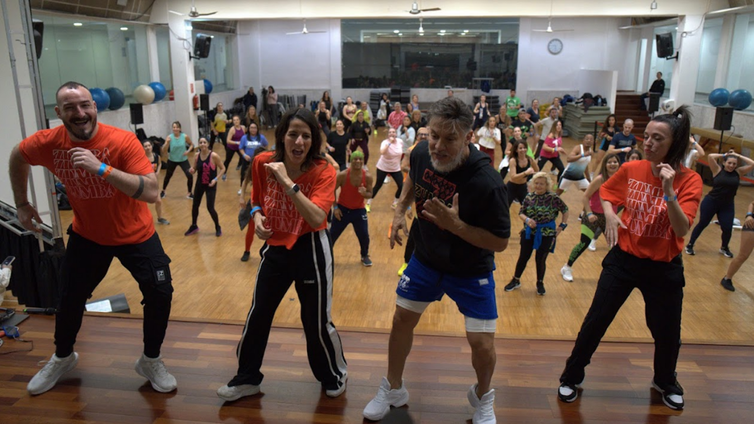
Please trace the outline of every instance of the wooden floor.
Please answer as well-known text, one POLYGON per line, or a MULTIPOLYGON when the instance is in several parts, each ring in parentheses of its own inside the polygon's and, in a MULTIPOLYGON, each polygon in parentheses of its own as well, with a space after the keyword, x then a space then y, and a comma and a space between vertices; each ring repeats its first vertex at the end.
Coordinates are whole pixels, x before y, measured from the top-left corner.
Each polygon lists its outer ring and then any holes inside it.
MULTIPOLYGON (((223 237, 216 238, 212 222, 203 204, 199 218, 200 233, 187 237, 183 235, 190 223, 192 201, 185 197, 186 179, 179 171, 173 176, 164 199, 164 214, 172 224, 156 226, 167 253, 172 259, 171 269, 175 288, 172 319, 194 319, 234 323, 243 323, 250 306, 261 243, 255 239, 250 262, 241 262, 245 234, 237 226, 239 176, 233 159, 227 182, 220 182, 217 199, 217 208, 223 228, 223 237)), ((601 261, 607 251, 604 238, 599 239, 597 252, 586 251, 574 265, 574 283, 563 282, 559 271, 580 236, 577 219, 582 193, 572 189, 562 196, 572 210, 569 228, 558 242, 557 251, 549 256, 546 280, 547 295, 542 297, 535 295, 534 258, 523 275, 521 289, 506 294, 501 288, 510 280, 519 251, 519 231, 523 225, 516 218, 512 222, 513 232, 508 249, 496 256, 497 303, 500 317, 497 329, 498 336, 504 338, 573 340, 590 304, 601 268, 601 261)), ((389 250, 387 231, 393 212, 390 206, 396 185, 392 182, 383 187, 374 202, 369 218, 373 267, 365 268, 360 264, 358 243, 353 231, 347 229, 334 247, 335 260, 333 317, 337 327, 355 330, 383 332, 389 330, 395 303, 396 272, 403 262, 403 249, 389 250)), ((754 345, 754 259, 746 262, 734 280, 737 290, 734 294, 726 291, 718 284, 731 261, 718 253, 720 228, 711 224, 696 244, 696 257, 684 256, 687 282, 683 316, 683 337, 685 342, 739 344, 754 345)), ((608 340, 647 341, 651 337, 644 320, 644 305, 639 293, 634 291, 607 333, 608 340)), ((463 335, 464 322, 454 303, 445 298, 428 309, 417 330, 419 334, 463 335)), ((141 315, 139 289, 129 273, 115 261, 106 278, 94 293, 94 299, 125 293, 134 315, 141 315)), ((277 312, 275 322, 277 326, 298 327, 300 311, 296 293, 291 289, 277 312)), ((736 201, 737 217, 743 218, 746 206, 754 197, 754 188, 740 187, 736 201)), ((379 140, 370 142, 372 154, 368 164, 372 170, 378 158, 379 140)), ((735 230, 730 250, 738 254, 740 232, 735 230)), ((71 221, 72 213, 64 212, 61 216, 65 226, 71 221)), ((511 206, 512 215, 518 214, 518 204, 511 206)), ((565 142, 567 148, 576 142, 570 139, 565 142)))
MULTIPOLYGON (((228 381, 236 371, 235 348, 242 326, 180 322, 171 322, 162 352, 166 365, 179 382, 176 393, 158 394, 132 368, 141 351, 141 320, 87 315, 76 348, 80 356, 78 367, 65 375, 51 391, 31 398, 26 391, 26 383, 39 369, 38 361, 46 360, 54 349, 52 344, 53 318, 34 315, 22 325, 23 337, 34 341, 33 352, 3 355, 0 370, 0 422, 9 424, 146 423, 303 423, 362 423, 362 409, 374 395, 386 368, 388 334, 340 331, 349 366, 349 379, 346 393, 334 400, 326 397, 309 369, 302 330, 274 328, 262 371, 266 374, 261 394, 225 404, 214 391, 228 381)), ((619 423, 746 423, 754 413, 754 358, 749 347, 684 345, 680 354, 679 378, 685 389, 686 410, 678 412, 668 409, 650 387, 653 346, 641 343, 602 343, 588 369, 580 398, 572 404, 560 403, 556 395, 559 375, 573 343, 560 341, 497 339, 497 367, 492 382, 496 391, 495 408, 498 422, 554 424, 619 423)), ((406 368, 405 381, 411 396, 407 409, 415 423, 470 423, 473 410, 466 400, 466 392, 474 380, 468 347, 463 337, 417 336, 406 368)), ((0 353, 29 346, 6 342, 0 353)))

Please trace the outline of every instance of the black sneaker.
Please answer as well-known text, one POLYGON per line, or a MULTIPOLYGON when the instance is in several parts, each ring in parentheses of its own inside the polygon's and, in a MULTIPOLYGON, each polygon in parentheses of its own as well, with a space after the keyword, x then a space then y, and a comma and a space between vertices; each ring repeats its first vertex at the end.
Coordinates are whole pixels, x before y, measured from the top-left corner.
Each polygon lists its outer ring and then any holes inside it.
MULTIPOLYGON (((675 393, 671 393, 667 391, 662 389, 652 379, 652 387, 660 393, 662 397, 663 401, 670 409, 677 410, 682 410, 684 407, 684 400, 682 394, 675 393)), ((677 381, 675 384, 681 392, 682 388, 677 381)))
POLYGON ((578 385, 573 385, 566 383, 562 383, 558 389, 558 397, 560 401, 568 403, 574 402, 578 397, 578 385))
POLYGON ((222 236, 222 230, 220 226, 219 226, 217 227, 216 228, 216 237, 218 237, 222 236))
POLYGON ((510 283, 505 286, 504 289, 507 292, 509 292, 516 289, 520 287, 520 280, 513 278, 510 282, 510 283))
POLYGON ((192 235, 197 233, 199 230, 198 226, 194 225, 191 225, 187 231, 183 234, 186 236, 192 235))
POLYGON ((164 198, 165 196, 165 192, 163 189, 160 194, 160 198, 164 198))
POLYGON ((734 292, 735 292, 735 288, 733 285, 732 280, 727 278, 723 278, 720 283, 722 286, 724 288, 729 291, 734 292))
POLYGON ((543 282, 539 281, 536 283, 537 293, 538 295, 543 296, 547 293, 546 292, 543 282))
POLYGON ((734 256, 732 252, 730 251, 728 247, 724 247, 719 250, 719 251, 721 254, 728 258, 733 258, 734 256))
POLYGON ((249 251, 245 251, 242 256, 241 259, 241 261, 245 262, 249 260, 250 256, 250 252, 249 251))
POLYGON ((689 244, 685 246, 685 253, 689 255, 695 255, 695 254, 694 250, 693 245, 689 244))
POLYGON ((363 257, 362 256, 361 261, 362 265, 366 267, 371 267, 373 264, 369 256, 368 255, 363 257))

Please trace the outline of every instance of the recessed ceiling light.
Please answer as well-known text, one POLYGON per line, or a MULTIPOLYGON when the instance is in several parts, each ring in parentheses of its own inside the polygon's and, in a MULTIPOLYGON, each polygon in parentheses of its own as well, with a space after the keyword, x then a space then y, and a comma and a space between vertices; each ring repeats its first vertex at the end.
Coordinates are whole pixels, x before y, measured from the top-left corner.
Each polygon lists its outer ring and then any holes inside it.
POLYGON ((77 27, 83 26, 83 23, 77 22, 73 23, 73 25, 77 27))
POLYGON ((463 30, 463 33, 467 33, 470 31, 468 30, 463 30))
POLYGON ((399 36, 403 36, 403 34, 402 33, 398 33, 399 36))
POLYGON ((400 32, 400 31, 396 29, 397 30, 392 31, 397 34, 400 32))
POLYGON ((422 32, 418 34, 421 36, 424 36, 424 32, 422 32))
POLYGON ((440 33, 444 33, 447 31, 443 29, 444 30, 440 30, 440 33))
POLYGON ((123 31, 127 31, 128 29, 128 27, 127 27, 123 26, 125 27, 120 27, 120 30, 123 31))

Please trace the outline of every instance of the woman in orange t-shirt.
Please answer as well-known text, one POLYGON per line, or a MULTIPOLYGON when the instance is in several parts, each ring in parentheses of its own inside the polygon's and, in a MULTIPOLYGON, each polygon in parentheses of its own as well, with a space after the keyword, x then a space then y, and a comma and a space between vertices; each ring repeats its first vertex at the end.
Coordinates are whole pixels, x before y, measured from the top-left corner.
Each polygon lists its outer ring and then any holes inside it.
POLYGON ((335 199, 336 170, 319 155, 323 141, 318 121, 310 110, 303 108, 291 110, 284 114, 275 132, 275 151, 257 154, 252 163, 252 179, 251 214, 257 237, 265 242, 260 251, 261 259, 257 273, 251 308, 237 350, 239 365, 236 375, 229 383, 217 390, 218 396, 227 402, 258 393, 263 376, 260 370, 275 311, 293 282, 301 305, 301 318, 306 338, 309 363, 315 377, 321 384, 327 396, 336 398, 345 391, 347 377, 346 364, 340 339, 331 318, 333 269, 332 250, 326 219, 335 199))
POLYGON ((681 253, 684 243, 683 237, 688 233, 696 215, 702 194, 702 181, 699 175, 682 165, 688 144, 690 129, 690 116, 687 108, 682 106, 671 114, 657 116, 646 126, 644 148, 646 160, 627 162, 599 189, 606 220, 606 240, 612 248, 606 257, 592 304, 585 318, 570 357, 560 378, 559 400, 572 403, 578 396, 577 386, 583 381, 586 367, 604 334, 617 313, 635 287, 641 291, 645 301, 647 324, 655 341, 653 388, 660 393, 665 404, 671 409, 678 410, 684 408, 683 389, 676 379, 676 367, 681 341, 681 317, 683 293, 685 282, 681 253), (620 219, 613 210, 613 206, 625 207, 620 219))

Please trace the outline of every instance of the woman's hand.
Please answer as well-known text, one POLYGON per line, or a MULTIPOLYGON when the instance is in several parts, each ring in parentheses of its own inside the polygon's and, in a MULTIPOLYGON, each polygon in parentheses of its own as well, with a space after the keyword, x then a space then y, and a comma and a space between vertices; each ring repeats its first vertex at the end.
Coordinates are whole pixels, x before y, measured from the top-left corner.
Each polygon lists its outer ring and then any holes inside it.
POLYGON ((287 188, 293 183, 288 176, 284 163, 280 162, 273 162, 264 164, 265 168, 269 171, 272 172, 278 182, 282 185, 287 188))
POLYGON ((244 153, 242 153, 244 159, 248 162, 250 162, 251 161, 251 157, 248 155, 244 153))
POLYGON ((660 170, 659 176, 662 180, 663 190, 666 196, 675 196, 675 193, 673 189, 673 184, 676 173, 674 169, 668 164, 665 163, 661 163, 656 166, 660 170))
POLYGON ((528 218, 525 223, 525 225, 529 226, 532 229, 536 229, 537 225, 537 223, 534 219, 528 218))
POLYGON ((217 178, 215 178, 211 180, 209 184, 209 187, 215 187, 217 183, 217 178))
POLYGON ((608 211, 607 209, 605 210, 606 224, 605 236, 608 246, 612 248, 614 246, 618 243, 618 228, 627 228, 620 219, 617 214, 613 213, 612 210, 608 211))
POLYGON ((339 208, 335 208, 333 212, 333 217, 339 221, 342 219, 342 212, 339 208))
POLYGON ((754 229, 754 217, 750 216, 747 216, 744 222, 744 227, 750 229, 754 229))
POLYGON ((196 170, 192 167, 190 168, 189 169, 189 173, 191 174, 195 174, 196 172, 196 170))
POLYGON ((591 223, 593 223, 597 221, 597 216, 593 213, 589 213, 587 217, 588 221, 591 223))
POLYGON ((273 233, 271 229, 270 230, 268 226, 266 217, 261 213, 256 213, 253 217, 255 228, 255 233, 260 240, 266 240, 272 237, 273 233))

